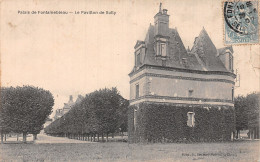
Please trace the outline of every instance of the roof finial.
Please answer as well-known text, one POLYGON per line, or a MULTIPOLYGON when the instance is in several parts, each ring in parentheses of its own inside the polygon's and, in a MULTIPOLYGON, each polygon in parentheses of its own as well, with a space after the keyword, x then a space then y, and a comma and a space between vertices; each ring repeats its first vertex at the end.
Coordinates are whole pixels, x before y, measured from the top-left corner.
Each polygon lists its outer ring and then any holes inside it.
POLYGON ((160 1, 159 12, 160 14, 161 12, 161 7, 162 3, 160 1))

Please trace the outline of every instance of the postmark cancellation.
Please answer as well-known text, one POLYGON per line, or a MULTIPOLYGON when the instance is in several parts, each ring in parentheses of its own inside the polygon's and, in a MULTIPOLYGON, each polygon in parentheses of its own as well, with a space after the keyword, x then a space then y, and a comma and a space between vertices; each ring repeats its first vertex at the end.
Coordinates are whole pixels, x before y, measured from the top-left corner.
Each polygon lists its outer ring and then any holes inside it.
POLYGON ((226 45, 245 44, 258 44, 259 42, 259 18, 258 9, 259 11, 258 4, 258 0, 254 0, 250 1, 226 1, 223 3, 224 21, 224 42, 226 45))

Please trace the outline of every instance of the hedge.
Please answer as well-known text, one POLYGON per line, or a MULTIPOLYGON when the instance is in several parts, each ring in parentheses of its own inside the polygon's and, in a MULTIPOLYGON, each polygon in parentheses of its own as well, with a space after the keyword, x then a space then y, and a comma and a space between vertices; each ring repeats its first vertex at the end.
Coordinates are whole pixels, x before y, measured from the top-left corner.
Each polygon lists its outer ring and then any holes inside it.
POLYGON ((231 134, 235 129, 235 115, 233 107, 223 106, 209 106, 205 107, 201 106, 180 106, 165 104, 142 103, 137 106, 130 106, 128 110, 128 126, 129 141, 130 143, 139 142, 169 142, 192 141, 227 141, 231 139, 231 134), (187 114, 189 112, 195 112, 195 126, 190 128, 187 124, 188 117, 187 114), (134 112, 136 108, 136 115, 136 128, 134 128, 134 112))

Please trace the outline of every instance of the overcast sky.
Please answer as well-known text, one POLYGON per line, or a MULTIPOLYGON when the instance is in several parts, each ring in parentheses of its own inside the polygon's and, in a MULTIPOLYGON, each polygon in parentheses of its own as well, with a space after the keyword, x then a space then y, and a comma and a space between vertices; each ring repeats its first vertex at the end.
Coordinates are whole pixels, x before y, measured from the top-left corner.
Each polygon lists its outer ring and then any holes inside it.
MULTIPOLYGON (((134 62, 134 46, 137 40, 144 40, 149 24, 154 24, 153 17, 158 11, 160 1, 131 1, 115 0, 117 1, 69 0, 62 1, 54 0, 38 0, 28 1, 10 0, 1 2, 1 49, 1 80, 2 86, 14 86, 31 85, 41 87, 51 91, 55 98, 55 104, 54 109, 63 108, 63 103, 68 101, 69 95, 73 95, 75 100, 78 94, 84 95, 100 88, 116 86, 124 98, 129 99, 129 79, 128 74, 132 69, 134 62), (53 10, 73 12, 78 11, 113 11, 117 14, 90 15, 78 14, 57 15, 35 14, 18 14, 19 9, 21 11, 48 11, 53 10)), ((166 8, 170 17, 170 27, 177 29, 186 47, 192 47, 195 37, 198 36, 203 27, 205 28, 217 48, 223 47, 223 23, 221 1, 217 0, 174 0, 170 1, 162 1, 162 8, 166 8)), ((240 87, 235 89, 235 95, 250 93, 248 92, 259 91, 259 45, 244 45, 242 46, 233 46, 234 52, 234 64, 240 75, 241 81, 240 87)))

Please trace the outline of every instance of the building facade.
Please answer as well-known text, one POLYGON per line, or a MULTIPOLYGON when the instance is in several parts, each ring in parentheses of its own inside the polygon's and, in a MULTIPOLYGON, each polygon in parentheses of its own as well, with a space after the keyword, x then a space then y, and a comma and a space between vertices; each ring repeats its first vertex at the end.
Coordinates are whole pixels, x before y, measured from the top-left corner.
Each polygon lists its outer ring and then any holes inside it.
POLYGON ((55 120, 61 117, 65 114, 76 104, 80 102, 81 102, 84 97, 82 95, 78 95, 78 97, 74 103, 73 98, 73 97, 74 96, 70 95, 69 100, 66 104, 65 102, 63 108, 57 109, 55 112, 54 120, 55 120))
MULTIPOLYGON (((137 130, 140 126, 140 120, 143 120, 148 115, 141 111, 140 104, 149 104, 170 105, 174 107, 193 107, 191 111, 187 109, 187 125, 192 126, 196 121, 196 116, 194 112, 194 107, 200 107, 208 109, 215 106, 219 109, 226 108, 232 109, 234 106, 234 80, 236 76, 233 72, 233 50, 231 46, 217 49, 204 28, 201 31, 198 37, 196 37, 192 49, 186 49, 176 28, 169 28, 169 16, 166 9, 160 10, 154 17, 154 25, 150 25, 144 41, 137 40, 135 47, 135 64, 133 69, 130 74, 130 106, 134 107, 129 118, 130 136, 138 136, 137 130)), ((148 106, 148 109, 153 106, 148 106)))

